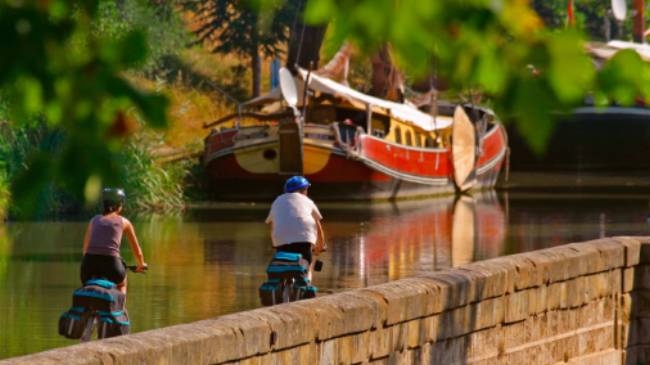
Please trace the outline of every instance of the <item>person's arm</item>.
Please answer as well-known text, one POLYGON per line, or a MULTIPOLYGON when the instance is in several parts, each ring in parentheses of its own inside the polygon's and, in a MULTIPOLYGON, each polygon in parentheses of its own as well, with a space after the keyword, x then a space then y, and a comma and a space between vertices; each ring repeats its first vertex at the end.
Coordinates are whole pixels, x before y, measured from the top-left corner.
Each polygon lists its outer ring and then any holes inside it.
POLYGON ((83 241, 82 252, 83 255, 86 255, 89 245, 90 238, 92 233, 92 225, 93 224, 89 223, 86 230, 83 241))
POLYGON ((325 244, 324 233, 320 220, 316 219, 317 235, 317 240, 316 245, 314 249, 314 253, 317 255, 326 250, 325 244))
POLYGON ((144 271, 147 266, 144 260, 142 251, 136 236, 134 228, 132 224, 128 220, 124 219, 124 232, 127 234, 127 238, 130 244, 133 253, 136 259, 137 265, 136 272, 140 272, 144 271))

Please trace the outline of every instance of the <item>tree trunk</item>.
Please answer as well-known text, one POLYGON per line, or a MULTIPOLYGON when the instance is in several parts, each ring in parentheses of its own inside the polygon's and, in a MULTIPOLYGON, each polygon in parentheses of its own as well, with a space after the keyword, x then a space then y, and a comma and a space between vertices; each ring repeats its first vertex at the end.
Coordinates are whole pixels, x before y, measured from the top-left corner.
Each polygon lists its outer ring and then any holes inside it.
POLYGON ((258 38, 257 31, 256 27, 254 27, 252 39, 252 44, 250 52, 252 75, 252 98, 256 97, 260 95, 261 73, 261 58, 259 52, 259 43, 258 38))
POLYGON ((644 0, 635 0, 634 5, 636 12, 634 19, 633 33, 633 37, 634 41, 640 43, 644 42, 645 25, 644 10, 645 12, 644 0))
MULTIPOLYGON (((297 19, 294 26, 290 29, 289 50, 287 60, 287 67, 294 71, 296 65, 305 69, 317 69, 320 59, 320 50, 324 37, 327 25, 307 25, 302 22, 301 19, 297 19)), ((299 14, 303 13, 307 0, 302 0, 298 7, 299 14)))
POLYGON ((372 86, 370 92, 371 95, 389 100, 402 102, 404 95, 404 83, 402 74, 394 65, 391 58, 388 45, 384 44, 372 58, 372 86))

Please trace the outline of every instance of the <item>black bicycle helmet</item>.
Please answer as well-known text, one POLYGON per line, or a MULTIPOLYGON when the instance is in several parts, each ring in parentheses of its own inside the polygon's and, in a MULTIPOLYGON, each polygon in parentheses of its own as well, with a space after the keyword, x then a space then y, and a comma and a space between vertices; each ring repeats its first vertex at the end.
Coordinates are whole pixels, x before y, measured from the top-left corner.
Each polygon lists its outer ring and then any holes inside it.
POLYGON ((119 207, 123 206, 126 198, 126 196, 123 189, 119 188, 104 188, 102 191, 102 197, 104 208, 105 213, 112 212, 118 209, 119 207))

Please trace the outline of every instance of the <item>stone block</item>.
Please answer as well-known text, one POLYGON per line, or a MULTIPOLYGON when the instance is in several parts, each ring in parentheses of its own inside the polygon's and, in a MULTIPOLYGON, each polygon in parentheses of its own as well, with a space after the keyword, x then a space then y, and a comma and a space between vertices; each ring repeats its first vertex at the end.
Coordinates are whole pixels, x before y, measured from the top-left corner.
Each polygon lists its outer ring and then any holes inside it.
POLYGON ((530 291, 536 289, 528 289, 506 295, 504 298, 505 303, 504 314, 504 323, 511 323, 524 320, 527 318, 530 312, 530 291))
MULTIPOLYGON (((319 357, 319 346, 315 344, 308 344, 273 352, 272 352, 270 357, 267 355, 260 357, 260 365, 275 364, 281 365, 282 364, 314 364, 318 363, 319 357)), ((320 363, 324 365, 328 363, 320 363)), ((332 362, 331 364, 336 364, 332 362)))
POLYGON ((459 268, 459 270, 471 273, 476 284, 476 290, 475 297, 470 299, 471 302, 487 299, 504 295, 506 292, 514 290, 514 281, 510 278, 516 271, 514 265, 509 265, 508 261, 504 260, 501 264, 493 262, 480 262, 467 265, 459 268))
POLYGON ((468 335, 467 345, 468 345, 466 356, 469 363, 473 363, 482 359, 497 358, 499 355, 499 349, 502 338, 502 328, 498 327, 493 327, 491 328, 475 332, 468 335))
POLYGON ((565 364, 569 365, 622 365, 623 353, 619 350, 614 349, 610 349, 605 351, 593 354, 572 358, 565 364))
POLYGON ((625 254, 625 262, 624 267, 630 267, 635 266, 639 264, 641 260, 641 250, 643 238, 639 237, 634 237, 619 236, 611 238, 620 243, 624 246, 625 254))
MULTIPOLYGON (((288 319, 266 308, 256 310, 232 314, 219 317, 213 320, 213 325, 220 326, 227 326, 233 329, 240 340, 238 345, 241 346, 240 357, 247 357, 257 354, 266 353, 271 350, 271 335, 273 330, 278 333, 280 340, 275 342, 283 343, 286 348, 295 345, 305 342, 303 340, 296 340, 292 322, 288 319)), ((308 317, 302 319, 304 322, 308 317)))
POLYGON ((308 316, 311 316, 313 325, 311 330, 314 331, 312 339, 323 341, 346 333, 343 312, 330 300, 323 300, 327 298, 325 297, 314 300, 301 301, 289 304, 289 306, 299 308, 308 313, 308 316))
POLYGON ((634 290, 636 284, 635 281, 635 273, 636 267, 625 267, 627 268, 623 268, 622 274, 623 286, 623 292, 626 293, 630 292, 634 290))
POLYGON ((589 301, 590 294, 590 287, 585 284, 585 277, 577 277, 570 280, 566 281, 566 305, 570 308, 574 308, 580 306, 589 301))
POLYGON ((574 356, 583 356, 588 354, 600 352, 612 348, 614 343, 614 326, 606 326, 602 327, 597 327, 591 330, 588 330, 578 333, 578 344, 577 351, 574 356))
POLYGON ((386 357, 389 355, 392 349, 392 329, 389 327, 385 328, 379 328, 379 329, 370 331, 370 359, 378 359, 386 357))
POLYGON ((500 330, 502 341, 502 345, 503 351, 511 351, 529 342, 538 340, 539 336, 532 332, 538 328, 539 328, 538 324, 543 316, 532 318, 526 321, 522 321, 502 326, 500 330))
POLYGON ((359 298, 369 304, 371 308, 370 311, 372 314, 372 320, 371 329, 376 329, 382 327, 386 321, 387 315, 387 303, 382 295, 371 290, 363 289, 359 289, 343 293, 350 296, 359 298))
POLYGON ((333 364, 338 364, 339 362, 338 355, 339 351, 338 346, 339 343, 337 339, 331 339, 321 342, 319 345, 319 351, 318 364, 328 365, 333 364))
POLYGON ((472 308, 469 315, 474 315, 472 330, 475 331, 493 327, 503 322, 505 314, 504 297, 498 297, 489 299, 470 305, 472 308))
POLYGON ((425 316, 433 312, 434 294, 429 290, 430 286, 422 282, 422 279, 405 279, 394 282, 366 289, 382 296, 387 303, 386 312, 386 325, 392 325, 398 323, 425 316))
POLYGON ((350 364, 366 362, 370 360, 370 331, 358 334, 340 337, 336 339, 338 342, 338 363, 350 364))
POLYGON ((431 351, 432 347, 430 343, 426 343, 418 349, 412 350, 412 357, 410 360, 411 363, 417 365, 426 365, 433 364, 431 361, 431 351))
MULTIPOLYGON (((259 338, 259 343, 255 340, 247 345, 253 345, 257 342, 259 347, 257 353, 264 353, 266 348, 277 350, 296 346, 312 342, 316 336, 315 331, 316 328, 312 311, 292 303, 293 304, 280 305, 246 312, 253 320, 258 322, 257 328, 250 322, 247 327, 239 326, 240 330, 246 339, 252 339, 259 338), (268 325, 268 330, 264 330, 262 324, 268 325)), ((256 348, 247 348, 247 353, 256 348)))
MULTIPOLYGON (((149 333, 145 336, 141 333, 125 337, 124 336, 100 341, 95 341, 87 344, 86 349, 95 352, 104 364, 115 364, 119 363, 123 364, 144 362, 163 363, 171 363, 173 345, 179 342, 173 339, 169 341, 169 331, 148 331, 149 333), (129 343, 124 343, 126 338, 129 343)), ((185 328, 188 326, 173 326, 179 329, 185 328)), ((183 332, 187 332, 186 328, 183 332)))
POLYGON ((538 268, 536 263, 531 260, 528 253, 514 255, 504 258, 499 258, 498 260, 505 259, 509 260, 516 268, 516 274, 513 278, 514 290, 523 290, 532 287, 539 286, 546 283, 544 277, 544 272, 538 268))
POLYGON ((338 336, 343 335, 367 331, 379 324, 381 314, 378 310, 379 306, 377 299, 372 291, 366 290, 359 295, 344 293, 337 295, 327 296, 319 299, 320 302, 330 304, 337 308, 341 315, 341 333, 333 333, 334 336, 338 336))
POLYGON ((420 320, 420 339, 425 342, 434 342, 438 337, 440 330, 440 319, 442 316, 441 314, 431 315, 433 316, 426 317, 420 320))
POLYGON ((547 297, 548 289, 547 285, 543 285, 543 286, 532 288, 528 290, 529 296, 529 313, 530 315, 541 313, 546 311, 548 307, 547 297))
POLYGON ((35 364, 52 365, 68 364, 77 365, 102 365, 106 364, 94 351, 80 346, 71 346, 63 348, 55 349, 42 352, 35 354, 18 357, 2 360, 0 360, 0 364, 5 365, 31 365, 35 364))
POLYGON ((459 337, 433 343, 431 347, 430 356, 430 364, 461 364, 466 363, 467 355, 467 337, 459 337))
MULTIPOLYGON (((243 346, 243 335, 229 323, 225 323, 216 319, 212 319, 192 323, 206 335, 202 341, 204 356, 207 363, 219 363, 242 358, 244 353, 243 346)), ((182 332, 177 332, 177 335, 182 335, 182 332)), ((161 350, 165 348, 161 346, 161 350)))
POLYGON ((437 289, 439 303, 434 306, 432 313, 438 313, 441 311, 458 307, 463 306, 475 300, 476 296, 476 279, 480 274, 476 272, 472 272, 465 270, 453 269, 429 274, 423 274, 417 277, 429 281, 430 285, 434 285, 437 289))
POLYGON ((462 307, 457 308, 446 311, 440 314, 440 323, 437 340, 442 340, 460 336, 471 332, 474 325, 475 315, 476 315, 475 310, 470 304, 462 307))
POLYGON ((403 323, 406 328, 406 345, 408 349, 418 348, 426 342, 425 338, 426 338, 425 332, 427 332, 422 328, 425 326, 425 322, 424 318, 410 321, 403 323))
POLYGON ((588 241, 582 244, 588 244, 596 247, 600 253, 602 262, 604 266, 602 271, 623 267, 626 263, 626 247, 619 241, 609 238, 597 239, 599 240, 588 241))

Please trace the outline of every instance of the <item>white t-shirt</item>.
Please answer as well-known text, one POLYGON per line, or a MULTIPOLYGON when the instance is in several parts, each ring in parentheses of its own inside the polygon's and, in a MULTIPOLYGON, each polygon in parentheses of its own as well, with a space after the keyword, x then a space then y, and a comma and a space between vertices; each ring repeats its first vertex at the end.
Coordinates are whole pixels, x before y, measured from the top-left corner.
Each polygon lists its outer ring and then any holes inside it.
POLYGON ((312 200, 303 194, 295 192, 283 194, 277 197, 273 203, 271 209, 265 223, 273 223, 273 230, 272 235, 273 247, 276 247, 287 244, 301 242, 309 242, 315 245, 318 235, 317 230, 316 219, 321 220, 322 216, 318 209, 312 200))

